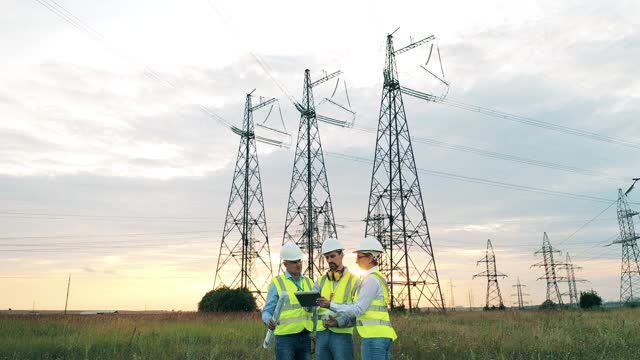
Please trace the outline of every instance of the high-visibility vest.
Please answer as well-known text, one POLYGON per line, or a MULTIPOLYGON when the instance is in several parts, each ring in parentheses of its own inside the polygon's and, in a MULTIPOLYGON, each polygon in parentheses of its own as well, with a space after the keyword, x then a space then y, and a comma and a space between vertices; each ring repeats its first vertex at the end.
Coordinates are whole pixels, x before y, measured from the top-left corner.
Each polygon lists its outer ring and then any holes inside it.
POLYGON ((288 279, 285 274, 272 278, 272 282, 275 286, 279 297, 283 297, 283 290, 287 293, 280 314, 277 325, 274 331, 275 335, 283 335, 296 334, 305 330, 312 331, 313 325, 312 314, 308 312, 301 306, 294 293, 298 291, 312 291, 312 283, 310 279, 306 277, 301 277, 300 281, 301 285, 301 289, 298 288, 292 279, 288 279))
MULTIPOLYGON (((353 303, 353 296, 358 277, 346 270, 338 282, 335 288, 333 286, 333 281, 329 280, 326 274, 322 276, 319 282, 319 286, 321 290, 321 296, 337 304, 353 303)), ((325 330, 321 316, 329 310, 321 307, 318 313, 317 331, 321 331, 325 330)), ((340 333, 353 334, 353 327, 339 328, 335 327, 328 328, 335 333, 340 333)))
MULTIPOLYGON (((364 313, 360 316, 356 318, 356 327, 359 334, 362 338, 390 338, 394 341, 397 337, 396 333, 391 324, 388 308, 389 300, 389 292, 385 278, 380 271, 377 270, 370 273, 365 279, 372 276, 376 279, 383 291, 383 299, 374 299, 364 313)), ((353 301, 357 300, 359 291, 364 279, 358 286, 353 301)))

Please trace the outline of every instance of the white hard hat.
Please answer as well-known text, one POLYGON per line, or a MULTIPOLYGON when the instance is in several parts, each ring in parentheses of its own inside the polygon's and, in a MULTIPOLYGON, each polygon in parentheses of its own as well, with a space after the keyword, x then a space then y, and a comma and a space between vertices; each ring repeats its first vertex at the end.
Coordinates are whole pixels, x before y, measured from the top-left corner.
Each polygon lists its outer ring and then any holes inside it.
POLYGON ((345 249, 341 242, 338 239, 334 238, 329 238, 323 242, 321 250, 323 254, 326 254, 333 251, 339 250, 343 250, 345 249))
POLYGON ((288 243, 284 245, 283 245, 280 251, 280 256, 281 260, 291 261, 295 261, 300 260, 303 258, 303 254, 300 248, 296 244, 292 243, 288 243))
POLYGON ((371 253, 376 255, 384 251, 382 246, 378 240, 374 238, 368 237, 360 240, 356 249, 354 252, 362 252, 371 253))

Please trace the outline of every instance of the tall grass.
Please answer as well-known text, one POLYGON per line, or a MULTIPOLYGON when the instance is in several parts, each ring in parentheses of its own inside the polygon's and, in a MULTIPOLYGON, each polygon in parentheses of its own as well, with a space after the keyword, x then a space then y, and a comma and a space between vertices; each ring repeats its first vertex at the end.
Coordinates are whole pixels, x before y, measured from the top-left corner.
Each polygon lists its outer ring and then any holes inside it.
MULTIPOLYGON (((50 315, 46 316, 0 315, 0 359, 273 359, 273 348, 264 351, 261 346, 265 331, 258 314, 211 315, 191 313, 170 313, 160 315, 120 314, 84 316, 80 315, 50 315)), ((640 309, 619 309, 606 311, 550 311, 463 312, 423 315, 394 315, 392 320, 399 337, 392 347, 393 359, 640 359, 640 309)), ((359 356, 359 340, 356 335, 356 356, 359 356)))

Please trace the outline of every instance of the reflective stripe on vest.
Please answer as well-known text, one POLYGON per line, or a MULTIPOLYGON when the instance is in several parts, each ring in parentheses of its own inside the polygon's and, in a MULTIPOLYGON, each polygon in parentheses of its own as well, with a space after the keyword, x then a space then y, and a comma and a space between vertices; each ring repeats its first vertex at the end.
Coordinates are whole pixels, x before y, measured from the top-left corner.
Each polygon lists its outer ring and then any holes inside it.
MULTIPOLYGON (((388 307, 389 301, 389 292, 385 278, 378 270, 370 273, 367 277, 371 276, 375 278, 382 291, 382 299, 378 298, 374 299, 364 313, 356 319, 356 324, 357 330, 362 338, 390 338, 394 341, 397 337, 390 320, 388 307)), ((355 295, 354 302, 357 299, 359 291, 366 278, 358 284, 355 295)))
MULTIPOLYGON (((347 270, 346 270, 338 282, 334 290, 333 286, 334 282, 329 280, 326 274, 321 277, 319 284, 322 296, 337 304, 353 303, 353 295, 352 290, 358 278, 347 270), (334 298, 330 300, 332 292, 334 298)), ((322 331, 326 329, 323 324, 321 316, 329 310, 321 307, 318 313, 317 331, 322 331)), ((353 327, 347 327, 343 328, 331 327, 330 330, 335 333, 353 334, 353 327)))
POLYGON ((391 322, 390 321, 380 320, 358 320, 359 321, 356 321, 357 326, 380 325, 391 326, 391 322))
MULTIPOLYGON (((281 275, 273 278, 272 282, 276 288, 279 297, 285 296, 278 321, 275 331, 275 335, 286 335, 299 333, 305 329, 311 331, 313 323, 312 318, 312 314, 306 311, 299 303, 294 293, 299 290, 298 286, 291 280, 287 280, 286 275, 281 275)), ((313 288, 310 279, 303 277, 300 282, 302 291, 309 291, 313 288)))

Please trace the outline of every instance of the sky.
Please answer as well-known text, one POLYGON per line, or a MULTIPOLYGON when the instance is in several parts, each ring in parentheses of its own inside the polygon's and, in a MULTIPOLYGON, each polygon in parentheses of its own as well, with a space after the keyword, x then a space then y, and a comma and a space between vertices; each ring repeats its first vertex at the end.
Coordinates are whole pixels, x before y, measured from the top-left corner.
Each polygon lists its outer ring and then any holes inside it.
MULTIPOLYGON (((471 278, 483 269, 475 263, 483 257, 487 239, 492 239, 499 271, 509 276, 499 280, 505 303, 511 305, 518 277, 535 305, 545 300, 543 269, 530 266, 542 260, 536 253, 545 231, 563 259, 567 251, 577 266, 578 290, 595 289, 609 302, 619 299, 621 245, 608 246, 618 233, 615 205, 602 212, 638 174, 640 147, 640 79, 634 76, 640 56, 638 1, 437 2, 327 1, 323 2, 151 1, 2 0, 4 11, 0 16, 0 200, 0 309, 64 309, 68 275, 72 277, 69 309, 194 310, 201 297, 212 287, 239 138, 230 131, 229 125, 241 126, 246 93, 279 98, 285 126, 295 140, 299 115, 287 97, 300 99, 305 68, 315 80, 327 72, 342 69, 357 120, 352 130, 321 123, 320 130, 339 237, 352 249, 363 235, 372 165, 329 154, 343 154, 373 160, 375 134, 363 130, 377 128, 386 35, 400 27, 393 37, 397 48, 431 35, 436 36, 449 89, 447 99, 626 141, 632 145, 597 140, 408 97, 404 98, 437 267, 447 304, 483 306, 487 280, 471 278), (530 188, 581 195, 576 198, 534 191, 530 188), (495 183, 525 186, 519 191, 495 183), (527 164, 503 158, 528 158, 527 164), (462 181, 460 175, 484 181, 462 181)), ((257 144, 274 269, 278 264, 295 145, 284 148, 257 144)), ((435 95, 446 90, 419 67, 429 55, 429 45, 398 56, 399 79, 403 85, 435 95)), ((331 85, 317 88, 316 100, 331 93, 331 85)), ((630 193, 630 201, 640 204, 638 191, 630 193)), ((347 266, 355 266, 353 255, 347 254, 347 266)), ((271 116, 268 125, 279 126, 279 119, 271 116)))

